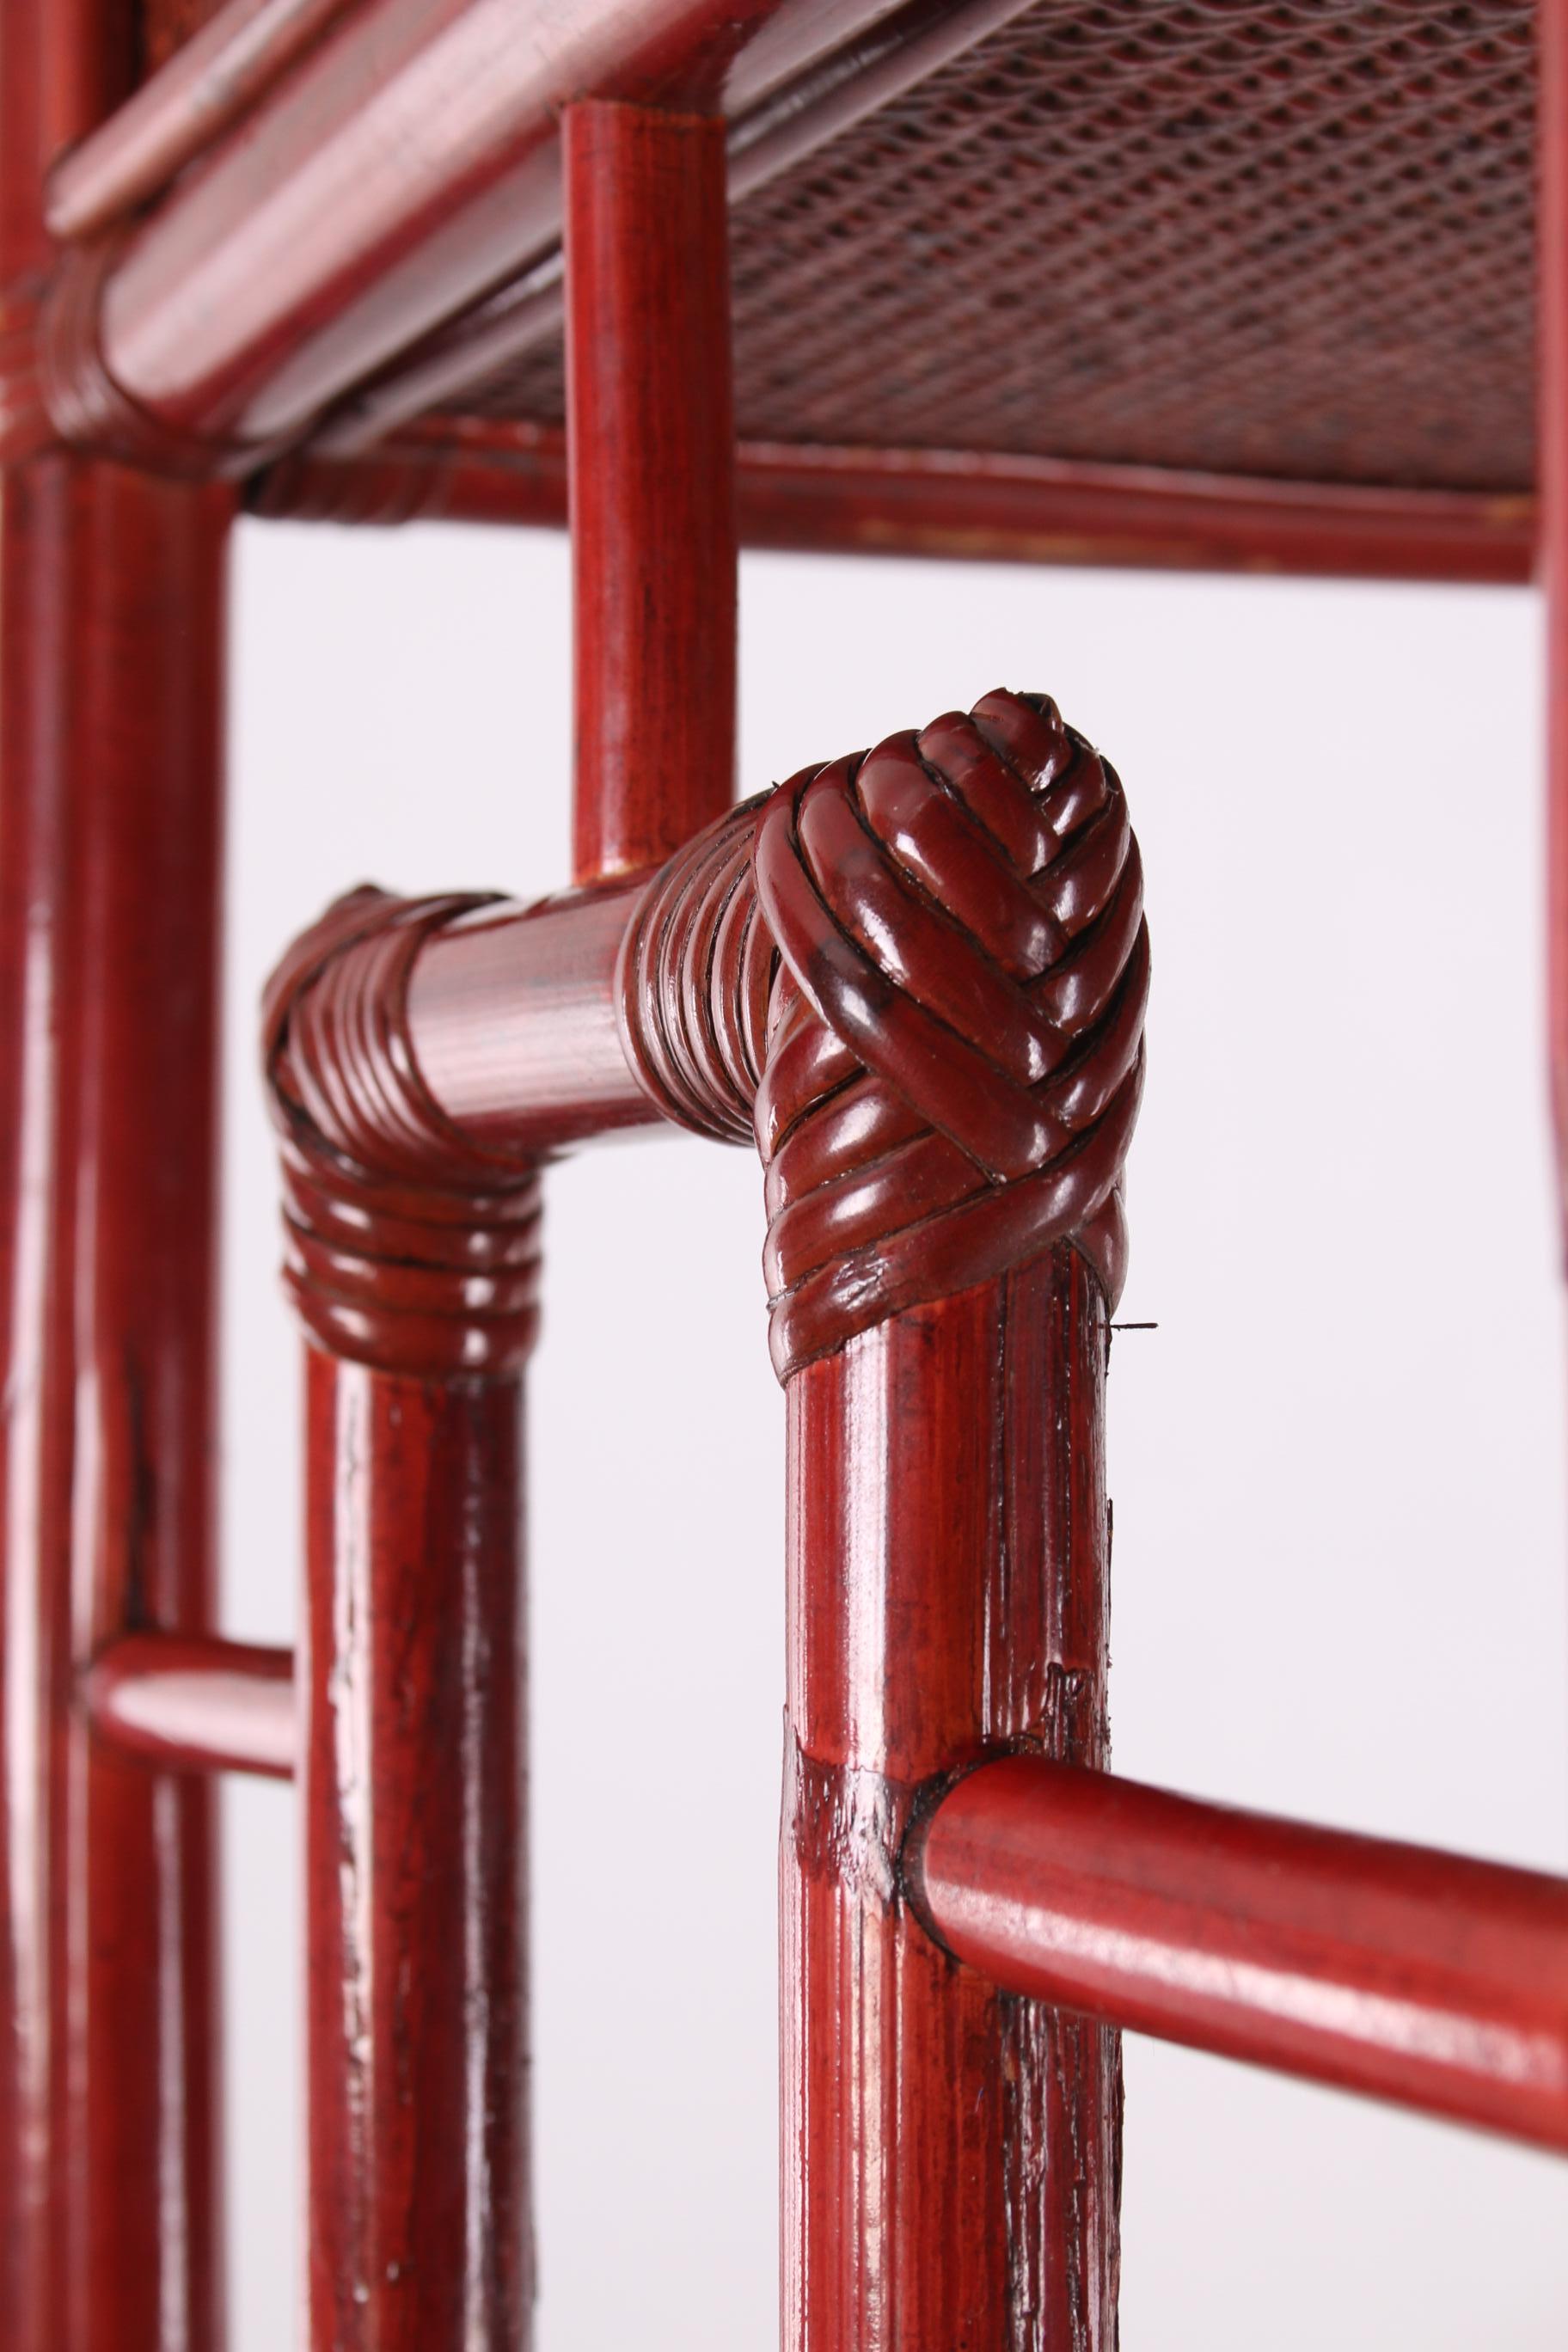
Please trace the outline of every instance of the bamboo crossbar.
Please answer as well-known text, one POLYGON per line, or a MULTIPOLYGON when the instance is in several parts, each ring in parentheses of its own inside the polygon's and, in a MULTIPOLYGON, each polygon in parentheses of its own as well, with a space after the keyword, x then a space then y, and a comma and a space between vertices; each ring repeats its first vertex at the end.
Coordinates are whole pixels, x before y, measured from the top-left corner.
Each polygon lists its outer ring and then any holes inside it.
POLYGON ((1012 1990, 1212 2053, 1303 2075, 1562 2150, 1568 2149, 1568 1879, 1199 1801, 1127 1780, 1016 1757, 984 1765, 946 1795, 918 1839, 910 1875, 924 1915, 950 1950, 1012 1990))
MULTIPOLYGON (((926 1926, 955 1957, 1003 1989, 1121 2027, 1568 2151, 1568 1878, 1204 1802, 1104 1773, 1016 1757, 980 1767, 918 1818, 904 1857, 909 1892, 926 1926)), ((153 1635, 126 1637, 98 1658, 84 1687, 97 1734, 158 1768, 293 1776, 296 1742, 293 1660, 289 1651, 224 1641, 153 1635)))
POLYGON ((83 1696, 89 1718, 100 1738, 164 1769, 240 1771, 285 1780, 294 1776, 296 1746, 293 1657, 289 1650, 206 1637, 152 1633, 123 1636, 100 1653, 84 1677, 83 1696))
MULTIPOLYGON (((1533 496, 1381 488, 936 449, 788 445, 742 439, 736 447, 736 520, 742 547, 970 561, 1521 585, 1536 567, 1538 520, 1533 496)), ((246 492, 252 510, 268 518, 372 526, 442 520, 492 526, 560 528, 567 519, 565 436, 557 428, 493 419, 447 419, 406 427, 353 454, 336 454, 323 439, 261 471, 246 492)))

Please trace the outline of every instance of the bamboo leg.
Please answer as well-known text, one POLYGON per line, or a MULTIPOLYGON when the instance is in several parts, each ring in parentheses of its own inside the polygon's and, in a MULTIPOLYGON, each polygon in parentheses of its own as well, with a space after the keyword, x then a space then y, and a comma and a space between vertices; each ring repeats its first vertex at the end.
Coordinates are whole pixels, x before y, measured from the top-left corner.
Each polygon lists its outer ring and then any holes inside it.
POLYGON ((268 994, 267 1048, 285 1170, 289 1282, 308 1334, 307 1565, 303 1657, 306 1886, 310 2343, 315 2352, 522 2352, 529 2338, 532 2271, 529 2222, 523 1647, 521 1372, 537 1328, 538 1180, 532 1164, 470 1155, 413 1077, 402 979, 427 926, 454 911, 451 900, 407 908, 369 891, 353 894, 289 954, 268 994))
POLYGON ((526 1904, 521 1380, 419 1381, 339 1361, 309 1350, 308 1552, 305 1655, 310 2344, 331 2352, 520 2352, 527 2339, 531 2286, 528 2221, 526 1904))
POLYGON ((212 1600, 216 1139, 223 573, 226 495, 158 485, 109 467, 50 457, 6 475, 0 501, 0 1269, 7 1408, 0 1435, 4 1601, 0 1818, 0 2338, 11 2352, 210 2352, 221 2343, 212 1790, 100 1749, 79 1705, 78 1681, 97 1647, 127 1628, 203 1629, 212 1600))
POLYGON ((1108 1526, 1103 1475, 1104 1301, 1093 1275, 1070 1248, 1037 1264, 878 1327, 789 1381, 789 1764, 782 1856, 785 2352, 924 2352, 938 2344, 980 2352, 1080 2352, 1114 2346, 1121 2087, 1118 2036, 1013 1998, 948 1958, 908 1908, 900 1853, 921 1786, 1003 1745, 1097 1766, 1104 1763, 1108 1526))
POLYGON ((645 1087, 671 1117, 710 1135, 754 1134, 764 1163, 771 1354, 789 1411, 787 1756, 781 1863, 784 2352, 1109 2352, 1115 2341, 1120 2078, 1115 2036, 1012 2000, 954 1961, 910 1908, 903 1849, 919 1811, 982 1757, 1020 1748, 1097 1769, 1104 1763, 1108 1525, 1102 1444, 1107 1310, 1125 1262, 1120 1175, 1140 1096, 1149 958, 1139 860, 1119 779, 1046 698, 1005 693, 798 777, 713 825, 660 873, 637 907, 617 968, 623 1039, 645 1087))

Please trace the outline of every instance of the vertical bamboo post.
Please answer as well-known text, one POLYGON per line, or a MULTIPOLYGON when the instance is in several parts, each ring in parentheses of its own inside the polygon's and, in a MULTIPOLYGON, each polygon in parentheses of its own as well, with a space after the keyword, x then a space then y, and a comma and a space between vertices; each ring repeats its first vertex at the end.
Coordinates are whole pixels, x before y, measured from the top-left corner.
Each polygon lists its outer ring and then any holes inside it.
POLYGON ((569 502, 574 576, 576 771, 574 854, 575 877, 582 881, 657 864, 724 808, 733 793, 736 570, 724 123, 717 120, 653 111, 616 102, 581 101, 564 111, 569 502))
POLYGON ((538 1187, 533 1165, 471 1156, 422 1091, 405 1027, 405 971, 427 930, 461 901, 412 908, 362 891, 344 901, 286 958, 268 993, 267 1054, 285 1170, 288 1280, 307 1334, 306 1595, 298 1674, 305 1720, 302 1765, 307 1938, 309 2339, 314 2352, 525 2352, 531 2324, 521 1373, 536 1328, 538 1187))
POLYGON ((310 2346, 325 2352, 524 2352, 532 2279, 528 2221, 525 1734, 521 1377, 426 1378, 376 1370, 310 1348, 307 1369, 307 1594, 302 1658, 307 1907, 310 2346))
POLYGON ((783 1844, 785 2352, 921 2352, 938 2343, 984 2352, 1101 2352, 1116 2341, 1121 2080, 1117 2034, 1010 1997, 948 1957, 908 1907, 900 1856, 922 1787, 1018 1746, 1093 1767, 1106 1762, 1107 1520, 1103 1460, 1104 1296, 1085 1262, 1065 1245, 1037 1264, 881 1324, 789 1381, 789 1777, 783 1844))
POLYGON ((1044 698, 1002 693, 784 785, 759 813, 752 858, 760 908, 778 951, 756 1125, 767 1172, 773 1359, 788 1393, 788 1777, 783 1850, 784 2352, 921 2352, 936 2343, 983 2352, 1109 2352, 1116 2339, 1121 2086, 1115 2034, 1010 1999, 948 1955, 910 1906, 903 1849, 921 1808, 984 1756, 1024 1748, 1095 1768, 1106 1763, 1108 1513, 1104 1482, 1103 1379, 1109 1308, 1125 1261, 1120 1174, 1139 1098, 1149 961, 1138 854, 1116 775, 1044 698))
POLYGON ((1139 856, 1116 774, 1043 697, 1003 693, 799 776, 715 824, 656 877, 633 915, 618 968, 622 1037, 641 1082, 668 1116, 710 1135, 754 1134, 764 1163, 772 1357, 788 1402, 787 1767, 781 1853, 783 2352, 1110 2352, 1116 2336, 1121 2090, 1116 2035, 1008 1996, 957 1962, 911 1906, 905 1843, 955 1776, 989 1756, 1022 1750, 1098 1769, 1105 1765, 1109 1519, 1104 1481, 1103 1381, 1109 1309, 1125 1266, 1121 1173, 1141 1094, 1149 957, 1139 856))
POLYGON ((223 566, 227 499, 53 456, 6 476, 0 500, 0 1271, 7 1409, 0 1438, 5 1577, 0 1995, 0 2338, 18 2352, 205 2352, 222 2342, 213 1789, 113 1755, 89 1737, 78 1685, 96 1649, 125 1629, 204 1629, 213 1604, 216 1092, 223 566))
MULTIPOLYGON (((223 2338, 213 1790, 100 1748, 80 1706, 80 1677, 99 1645, 129 1628, 203 1630, 212 1607, 216 1134, 226 494, 163 485, 56 452, 0 474, 0 1307, 5 1404, 0 1438, 0 2340, 13 2352, 218 2352, 223 2338)), ((49 256, 40 220, 44 170, 124 93, 133 47, 132 11, 100 0, 16 0, 0 11, 0 413, 15 424, 37 404, 26 326, 49 256)))

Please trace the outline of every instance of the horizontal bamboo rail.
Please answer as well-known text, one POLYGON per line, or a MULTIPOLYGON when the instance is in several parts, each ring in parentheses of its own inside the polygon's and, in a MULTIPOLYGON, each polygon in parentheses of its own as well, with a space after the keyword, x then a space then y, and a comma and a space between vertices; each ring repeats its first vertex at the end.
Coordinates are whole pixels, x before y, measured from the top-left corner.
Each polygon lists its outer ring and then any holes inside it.
MULTIPOLYGON (((905 1872, 918 1912, 948 1950, 1005 1989, 1122 2027, 1568 2151, 1568 1879, 1203 1802, 1104 1774, 1025 1757, 988 1763, 957 1782, 913 1833, 905 1872)), ((292 1776, 295 1752, 293 1663, 289 1651, 217 1640, 128 1636, 99 1656, 84 1686, 89 1717, 99 1736, 161 1768, 292 1776)))
MULTIPOLYGON (((216 131, 197 173, 174 185, 121 242, 75 247, 50 326, 50 410, 58 431, 188 470, 226 465, 298 436, 321 413, 450 320, 558 248, 562 227, 558 125, 562 106, 587 95, 721 116, 740 125, 749 176, 781 165, 1017 11, 1024 0, 863 0, 826 10, 812 0, 770 0, 738 17, 723 0, 666 0, 635 10, 604 0, 563 12, 538 0, 364 0, 336 12, 246 2, 209 35, 209 53, 149 83, 132 119, 111 125, 64 165, 53 186, 58 226, 97 225, 216 131)), ((495 363, 488 324, 478 364, 495 363)))
MULTIPOLYGON (((931 449, 794 446, 742 440, 737 449, 736 512, 740 543, 752 548, 1026 562, 1514 585, 1528 583, 1535 568, 1536 502, 1526 495, 1377 488, 931 449)), ((282 459, 252 480, 247 502, 262 516, 375 526, 423 520, 553 528, 566 523, 566 444, 559 429, 485 420, 446 419, 405 428, 361 455, 327 454, 322 445, 282 459)))
POLYGON ((119 1639, 100 1653, 86 1675, 83 1696, 89 1719, 100 1738, 164 1769, 237 1770, 286 1780, 293 1775, 297 1748, 292 1656, 290 1651, 206 1637, 137 1633, 119 1639))
POLYGON ((95 131, 59 158, 46 184, 45 221, 55 238, 72 239, 92 235, 159 192, 176 173, 241 117, 346 7, 348 0, 230 0, 95 131))
POLYGON ((1019 1757, 987 1764, 956 1785, 920 1832, 909 1872, 918 1905, 950 1950, 1006 1988, 1133 2029, 1568 2151, 1568 1879, 1205 1803, 1119 1779, 1019 1757))

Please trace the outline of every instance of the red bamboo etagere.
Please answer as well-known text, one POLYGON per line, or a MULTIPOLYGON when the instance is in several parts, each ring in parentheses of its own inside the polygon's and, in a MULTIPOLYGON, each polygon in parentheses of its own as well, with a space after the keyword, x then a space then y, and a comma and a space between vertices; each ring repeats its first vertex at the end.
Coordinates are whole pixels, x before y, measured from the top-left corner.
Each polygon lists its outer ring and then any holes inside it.
POLYGON ((1104 1372, 1126 1248, 1120 1173, 1139 1104, 1150 957, 1138 848, 1117 773, 1040 693, 999 692, 735 803, 735 555, 738 543, 1491 582, 1546 578, 1553 1105, 1568 1133, 1568 0, 1187 6, 1179 0, 5 0, 0 13, 0 1224, 5 1342, 0 1781, 0 2342, 18 2352, 220 2352, 212 1775, 236 1769, 299 1779, 306 1882, 310 2352, 521 2352, 531 2314, 522 1395, 539 1297, 541 1167, 575 1145, 661 1119, 761 1154, 771 1350, 789 1423, 787 1740, 781 1861, 782 2339, 788 2352, 1100 2352, 1115 2344, 1124 2026, 1568 2151, 1568 1881, 1194 1802, 1109 1773, 1104 1372), (576 625, 573 877, 541 903, 350 892, 281 957, 265 1003, 263 1059, 281 1158, 286 1285, 307 1342, 304 1606, 294 1655, 225 1641, 212 1623, 216 1036, 226 529, 239 504, 262 516, 571 522, 576 625), (1456 119, 1486 184, 1454 170, 1456 119))

